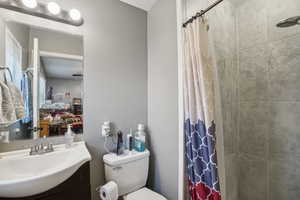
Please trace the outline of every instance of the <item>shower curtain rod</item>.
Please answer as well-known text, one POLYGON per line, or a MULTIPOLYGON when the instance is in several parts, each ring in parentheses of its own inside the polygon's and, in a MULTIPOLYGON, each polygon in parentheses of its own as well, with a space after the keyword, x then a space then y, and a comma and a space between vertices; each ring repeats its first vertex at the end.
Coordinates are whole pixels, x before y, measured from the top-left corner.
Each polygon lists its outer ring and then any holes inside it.
POLYGON ((213 8, 219 4, 223 1, 225 0, 219 0, 217 1, 211 5, 206 9, 204 10, 199 11, 201 12, 195 13, 197 14, 193 16, 183 24, 184 29, 189 23, 191 23, 196 19, 202 16, 213 8))

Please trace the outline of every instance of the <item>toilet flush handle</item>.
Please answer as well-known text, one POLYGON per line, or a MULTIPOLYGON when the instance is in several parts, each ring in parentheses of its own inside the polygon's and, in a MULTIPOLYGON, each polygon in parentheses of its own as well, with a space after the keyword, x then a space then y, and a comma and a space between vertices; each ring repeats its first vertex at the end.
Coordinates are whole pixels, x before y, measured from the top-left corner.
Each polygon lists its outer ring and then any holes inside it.
POLYGON ((120 166, 116 166, 118 167, 113 167, 113 170, 121 170, 123 168, 120 166))

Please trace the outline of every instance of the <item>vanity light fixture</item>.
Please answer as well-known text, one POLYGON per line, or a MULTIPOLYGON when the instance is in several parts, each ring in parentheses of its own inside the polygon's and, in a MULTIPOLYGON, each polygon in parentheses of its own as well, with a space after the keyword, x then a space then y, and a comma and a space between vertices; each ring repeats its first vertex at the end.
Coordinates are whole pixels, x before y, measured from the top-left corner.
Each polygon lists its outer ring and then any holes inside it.
POLYGON ((48 10, 51 14, 56 15, 60 14, 61 10, 60 6, 56 3, 54 2, 50 2, 47 4, 47 8, 48 10))
POLYGON ((72 9, 69 11, 69 15, 71 19, 75 21, 79 21, 81 18, 81 13, 76 9, 72 9))
POLYGON ((84 22, 84 21, 79 10, 72 8, 74 9, 67 10, 61 9, 61 8, 58 4, 54 2, 50 2, 47 4, 40 3, 35 0, 0 0, 0 8, 8 9, 26 14, 43 18, 63 23, 75 26, 81 26, 84 22))
POLYGON ((28 8, 33 9, 37 7, 37 5, 38 5, 36 0, 22 0, 23 5, 28 8))

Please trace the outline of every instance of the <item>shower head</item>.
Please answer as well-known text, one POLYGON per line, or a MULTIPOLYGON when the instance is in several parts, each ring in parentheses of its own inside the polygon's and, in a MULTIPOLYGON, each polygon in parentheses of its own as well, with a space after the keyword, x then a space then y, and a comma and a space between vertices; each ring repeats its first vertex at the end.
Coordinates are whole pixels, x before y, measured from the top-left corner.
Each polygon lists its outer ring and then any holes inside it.
POLYGON ((300 25, 300 16, 295 16, 297 17, 293 17, 280 21, 277 25, 277 27, 281 28, 285 28, 297 25, 300 25))

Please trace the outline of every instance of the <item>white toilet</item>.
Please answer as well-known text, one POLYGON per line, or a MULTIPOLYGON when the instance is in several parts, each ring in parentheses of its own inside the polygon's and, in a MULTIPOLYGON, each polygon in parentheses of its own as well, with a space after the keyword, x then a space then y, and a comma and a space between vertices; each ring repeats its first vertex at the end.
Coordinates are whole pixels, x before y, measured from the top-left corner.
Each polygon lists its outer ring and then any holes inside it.
POLYGON ((122 155, 118 156, 115 154, 108 154, 104 155, 103 160, 105 164, 105 173, 106 181, 113 181, 117 183, 118 187, 119 196, 122 196, 124 200, 167 200, 166 198, 159 194, 145 187, 148 175, 149 163, 149 158, 150 154, 148 150, 144 152, 135 152, 137 151, 128 152, 122 155))

